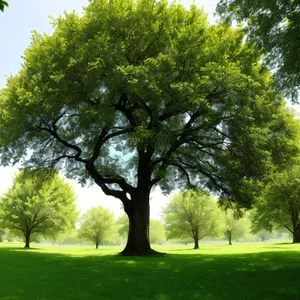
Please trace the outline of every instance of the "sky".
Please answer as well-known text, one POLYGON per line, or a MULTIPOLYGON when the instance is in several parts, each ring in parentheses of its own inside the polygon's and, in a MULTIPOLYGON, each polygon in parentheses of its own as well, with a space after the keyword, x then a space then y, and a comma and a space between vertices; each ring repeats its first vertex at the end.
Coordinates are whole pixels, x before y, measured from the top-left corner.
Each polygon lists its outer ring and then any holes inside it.
MULTIPOLYGON (((75 10, 79 13, 83 12, 82 7, 87 6, 89 2, 88 0, 54 0, 50 1, 42 0, 28 0, 24 1, 16 0, 7 0, 9 7, 5 9, 4 13, 0 13, 1 42, 0 47, 0 89, 5 86, 7 76, 17 74, 21 66, 23 53, 30 43, 31 33, 34 29, 38 32, 51 34, 53 31, 49 16, 56 18, 66 10, 68 12, 75 10)), ((74 181, 70 181, 76 192, 78 209, 82 212, 87 211, 90 207, 101 205, 112 210, 117 217, 123 214, 120 200, 105 195, 98 186, 88 187, 82 187, 74 181)), ((165 206, 170 196, 163 196, 159 188, 151 193, 150 212, 151 218, 156 219, 160 218, 161 208, 165 206)), ((17 167, 0 167, 0 196, 12 185, 13 176, 17 171, 17 167)), ((200 7, 204 6, 204 10, 209 14, 209 19, 213 21, 213 14, 217 1, 215 0, 181 0, 180 2, 188 7, 193 3, 200 7)))

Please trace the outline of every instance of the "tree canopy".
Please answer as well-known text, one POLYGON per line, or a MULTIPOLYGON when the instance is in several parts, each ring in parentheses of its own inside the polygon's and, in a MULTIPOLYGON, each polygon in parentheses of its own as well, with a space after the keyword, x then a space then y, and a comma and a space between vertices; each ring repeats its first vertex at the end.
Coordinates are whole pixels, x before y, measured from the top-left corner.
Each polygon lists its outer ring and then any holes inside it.
POLYGON ((2 0, 0 0, 0 9, 3 13, 5 6, 8 7, 8 3, 6 1, 2 0))
POLYGON ((66 229, 74 227, 75 222, 77 218, 77 214, 75 202, 75 194, 71 186, 62 178, 55 173, 52 178, 46 175, 44 171, 39 173, 28 171, 22 171, 14 177, 13 185, 0 199, 0 220, 2 227, 7 228, 16 234, 23 237, 26 243, 24 247, 29 248, 32 235, 54 236, 66 229))
POLYGON ((82 17, 73 12, 57 19, 54 23, 55 30, 52 35, 34 33, 31 44, 25 52, 23 65, 18 75, 8 79, 7 86, 0 93, 0 164, 14 163, 24 159, 29 166, 46 166, 54 164, 64 170, 67 175, 84 183, 89 179, 100 186, 104 193, 120 199, 129 218, 130 226, 127 245, 122 254, 142 254, 151 253, 149 238, 149 196, 153 186, 158 185, 167 193, 174 188, 205 187, 225 198, 229 197, 244 206, 250 207, 255 193, 253 182, 264 175, 269 169, 274 153, 288 153, 284 140, 286 127, 282 111, 282 101, 270 87, 270 73, 259 64, 260 56, 251 44, 243 42, 244 36, 241 30, 220 26, 209 26, 204 12, 194 5, 188 10, 181 5, 165 1, 139 0, 95 1, 90 3, 82 17))
POLYGON ((180 193, 174 196, 163 210, 164 221, 168 239, 177 238, 182 238, 191 237, 194 241, 194 250, 199 248, 198 242, 205 237, 212 237, 218 234, 218 230, 220 223, 220 214, 221 212, 218 208, 216 200, 206 192, 200 190, 198 191, 191 191, 180 193))
POLYGON ((298 0, 290 0, 286 1, 276 0, 265 0, 261 1, 253 0, 221 0, 217 6, 218 13, 225 19, 230 20, 233 18, 239 22, 247 21, 248 36, 265 54, 265 59, 269 66, 276 71, 277 83, 281 89, 285 90, 294 100, 297 100, 300 84, 300 59, 299 55, 300 41, 299 28, 300 30, 300 4, 298 0))
POLYGON ((103 207, 99 206, 100 207, 94 207, 87 211, 80 219, 79 236, 87 240, 89 240, 95 243, 96 249, 98 249, 98 247, 112 232, 115 222, 114 214, 109 210, 103 207))
POLYGON ((299 178, 300 170, 299 164, 297 161, 295 165, 287 169, 277 173, 272 176, 272 181, 268 184, 262 197, 255 206, 255 213, 253 217, 253 231, 257 231, 263 228, 270 231, 275 227, 285 227, 293 236, 293 243, 300 243, 300 176, 299 178))

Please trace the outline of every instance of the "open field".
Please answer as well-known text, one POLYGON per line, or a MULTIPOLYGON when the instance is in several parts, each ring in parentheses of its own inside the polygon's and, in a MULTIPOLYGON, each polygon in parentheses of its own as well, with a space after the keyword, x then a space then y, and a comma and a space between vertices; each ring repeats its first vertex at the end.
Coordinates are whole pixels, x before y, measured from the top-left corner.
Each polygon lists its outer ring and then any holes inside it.
POLYGON ((91 247, 45 246, 34 244, 29 251, 22 248, 23 244, 10 244, 0 243, 0 264, 1 268, 0 283, 0 300, 93 299, 155 299, 159 300, 182 299, 300 299, 300 245, 267 243, 255 244, 240 244, 231 246, 223 245, 202 245, 200 250, 190 250, 190 246, 156 246, 156 250, 169 253, 164 257, 121 257, 116 255, 122 248, 108 247, 96 250, 91 247))

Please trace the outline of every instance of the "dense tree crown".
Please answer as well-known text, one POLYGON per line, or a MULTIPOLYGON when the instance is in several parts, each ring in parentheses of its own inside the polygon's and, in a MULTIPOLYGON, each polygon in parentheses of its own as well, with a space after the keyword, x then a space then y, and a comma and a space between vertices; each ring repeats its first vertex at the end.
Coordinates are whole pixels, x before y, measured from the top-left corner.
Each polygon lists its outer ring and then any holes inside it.
POLYGON ((0 220, 2 227, 7 228, 19 236, 23 236, 26 242, 25 247, 29 247, 30 240, 33 235, 55 236, 60 232, 69 228, 73 227, 77 218, 77 214, 75 202, 75 194, 71 186, 56 174, 51 178, 44 174, 38 176, 34 173, 22 171, 15 176, 12 187, 0 198, 0 220))
POLYGON ((299 0, 290 0, 286 1, 276 0, 221 0, 216 9, 223 18, 229 20, 234 18, 240 22, 247 20, 248 37, 266 53, 266 61, 276 71, 277 83, 280 87, 288 92, 295 101, 299 90, 300 82, 300 58, 299 54, 300 42, 300 37, 299 33, 300 25, 300 5, 299 0))
POLYGON ((212 237, 218 234, 218 225, 221 223, 220 220, 221 211, 218 209, 216 200, 206 192, 202 191, 187 191, 189 192, 180 193, 174 196, 167 205, 163 211, 164 221, 166 226, 167 238, 182 238, 191 237, 194 241, 194 250, 199 248, 198 241, 206 237, 212 237))
POLYGON ((80 224, 79 235, 83 238, 90 241, 94 242, 97 249, 100 244, 112 233, 115 221, 114 218, 114 214, 107 209, 100 206, 92 208, 84 214, 82 216, 80 220, 80 224))
POLYGON ((275 227, 285 227, 293 236, 293 243, 300 243, 300 170, 299 165, 297 162, 296 165, 272 176, 272 181, 268 184, 260 201, 255 205, 256 209, 253 218, 253 230, 257 231, 262 228, 271 231, 275 227))
POLYGON ((14 163, 25 157, 30 166, 55 164, 65 170, 67 175, 83 182, 90 179, 100 186, 105 193, 121 199, 130 222, 129 239, 124 253, 134 253, 149 252, 149 195, 153 186, 159 184, 164 191, 169 191, 175 187, 204 186, 245 206, 251 206, 255 178, 262 178, 276 154, 282 160, 293 150, 284 140, 285 132, 289 130, 281 105, 281 101, 269 87, 271 75, 258 64, 260 57, 250 43, 244 43, 242 31, 224 26, 208 26, 205 14, 194 5, 188 11, 181 5, 165 1, 139 0, 106 1, 94 0, 85 10, 84 16, 80 17, 75 13, 67 14, 54 22, 55 31, 51 36, 34 33, 30 47, 25 51, 23 67, 17 76, 9 78, 7 86, 0 94, 0 151, 2 164, 14 163))

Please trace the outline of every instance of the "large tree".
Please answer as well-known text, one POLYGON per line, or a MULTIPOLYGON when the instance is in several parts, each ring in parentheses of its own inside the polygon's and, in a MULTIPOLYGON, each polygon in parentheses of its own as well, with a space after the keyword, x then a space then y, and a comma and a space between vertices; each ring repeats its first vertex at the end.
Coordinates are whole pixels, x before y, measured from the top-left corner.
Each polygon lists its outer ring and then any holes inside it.
POLYGON ((122 253, 144 255, 153 253, 149 241, 149 201, 151 189, 159 184, 166 193, 174 188, 201 187, 205 186, 224 198, 228 195, 234 201, 239 201, 242 205, 251 206, 253 181, 261 177, 268 168, 272 152, 269 145, 279 145, 284 151, 273 151, 284 153, 286 144, 280 142, 286 127, 278 126, 281 101, 269 87, 271 75, 259 65, 260 56, 250 44, 243 42, 243 34, 240 30, 219 26, 209 26, 204 12, 193 6, 188 10, 176 3, 169 4, 165 1, 141 0, 125 0, 107 1, 93 0, 85 11, 85 16, 79 17, 76 13, 66 14, 55 22, 55 31, 51 36, 34 33, 30 47, 25 52, 23 66, 18 75, 8 79, 7 86, 0 94, 0 151, 2 164, 13 163, 22 159, 30 166, 56 164, 70 176, 84 183, 89 179, 97 184, 106 194, 120 199, 129 218, 130 224, 127 244, 122 253))
POLYGON ((275 227, 283 227, 293 235, 293 243, 300 243, 300 171, 299 162, 295 162, 295 165, 272 176, 272 181, 267 186, 262 197, 255 206, 255 210, 252 217, 253 223, 253 232, 257 232, 263 228, 270 231, 275 227))
POLYGON ((223 220, 220 220, 221 212, 218 208, 216 200, 206 192, 200 190, 198 191, 191 191, 180 193, 174 196, 163 210, 163 215, 168 239, 176 238, 184 238, 191 237, 194 242, 194 249, 199 249, 199 240, 200 240, 206 237, 212 237, 218 234, 218 230, 223 220))
POLYGON ((23 237, 25 241, 25 248, 29 248, 32 235, 54 236, 66 229, 74 227, 75 222, 77 218, 77 214, 75 202, 75 194, 71 186, 62 178, 55 174, 50 177, 44 172, 36 174, 35 172, 22 171, 14 177, 13 185, 0 199, 0 221, 2 226, 23 237))
POLYGON ((300 58, 299 54, 300 42, 300 4, 299 0, 286 0, 288 1, 276 0, 221 0, 216 9, 223 19, 232 20, 233 18, 239 22, 247 21, 248 36, 265 54, 265 61, 276 71, 277 83, 281 89, 286 90, 296 101, 300 85, 300 58))
POLYGON ((80 220, 79 236, 87 240, 91 241, 95 243, 96 249, 98 249, 100 243, 102 243, 112 232, 115 222, 114 214, 109 210, 103 207, 99 206, 100 207, 94 207, 90 209, 84 214, 82 216, 80 220))

